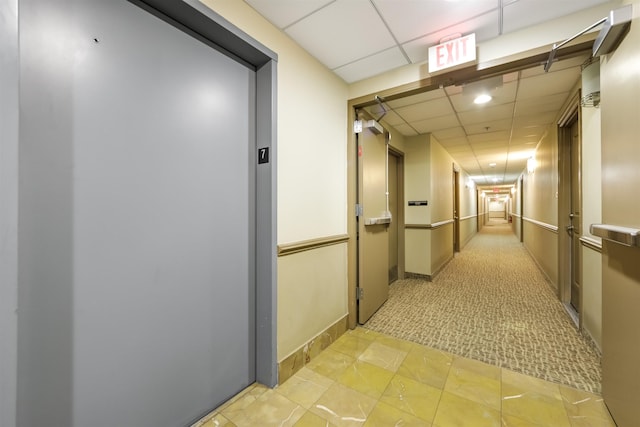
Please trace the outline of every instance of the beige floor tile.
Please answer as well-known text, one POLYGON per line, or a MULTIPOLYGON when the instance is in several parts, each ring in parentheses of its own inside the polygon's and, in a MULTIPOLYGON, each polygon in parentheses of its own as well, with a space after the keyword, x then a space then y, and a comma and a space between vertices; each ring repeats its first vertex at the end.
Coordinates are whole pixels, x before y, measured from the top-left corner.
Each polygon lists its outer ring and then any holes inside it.
POLYGON ((397 373, 425 384, 442 389, 445 385, 446 381, 451 365, 453 359, 453 355, 424 347, 418 347, 409 352, 399 369, 397 373))
POLYGON ((404 340, 391 337, 389 336, 383 335, 375 339, 377 343, 378 342, 385 345, 399 350, 408 352, 412 350, 417 347, 421 347, 419 345, 409 341, 404 340))
POLYGON ((328 348, 310 362, 306 367, 318 373, 334 380, 337 380, 340 376, 350 365, 354 363, 356 359, 345 354, 328 348))
POLYGON ((353 364, 347 368, 339 378, 338 382, 344 385, 369 396, 376 399, 380 397, 385 390, 394 375, 392 372, 369 363, 358 360, 353 364))
POLYGON ((447 392, 443 392, 434 420, 433 425, 440 427, 466 427, 470 426, 477 427, 501 427, 501 419, 500 412, 490 407, 476 403, 467 399, 462 398, 447 392))
POLYGON ((276 391, 296 403, 307 409, 311 407, 314 402, 332 385, 334 381, 325 376, 305 367, 303 368, 276 389, 276 391))
POLYGON ((236 427, 236 425, 232 422, 222 415, 218 413, 214 413, 204 418, 200 421, 191 427, 236 427))
POLYGON ((501 381, 502 377, 502 371, 499 367, 478 361, 476 360, 463 357, 454 357, 452 364, 452 368, 460 368, 473 373, 499 381, 501 381))
POLYGON ((379 337, 383 336, 387 336, 387 335, 365 328, 359 326, 354 329, 349 331, 349 333, 362 337, 367 339, 374 340, 379 337))
POLYGON ((542 424, 533 422, 529 420, 525 420, 521 418, 511 415, 506 414, 502 414, 502 427, 551 427, 546 424, 542 424))
POLYGON ((430 423, 433 419, 439 402, 441 397, 442 390, 396 374, 380 399, 380 401, 419 418, 430 423))
POLYGON ((563 386, 560 386, 560 390, 569 419, 572 427, 589 427, 593 426, 610 427, 616 427, 608 411, 601 396, 583 391, 563 386))
POLYGON ((560 390, 558 385, 553 383, 505 369, 502 369, 502 390, 503 396, 514 395, 526 392, 532 392, 552 398, 561 400, 560 390))
POLYGON ((562 401, 550 396, 533 391, 523 391, 517 394, 508 394, 504 395, 502 403, 502 410, 503 414, 512 415, 527 421, 544 425, 559 427, 569 427, 570 424, 567 412, 562 401))
POLYGON ((300 419, 295 425, 295 427, 332 427, 335 426, 325 419, 317 415, 307 411, 300 419))
POLYGON ((500 373, 499 368, 491 367, 497 370, 497 375, 494 375, 492 369, 485 369, 481 366, 482 369, 473 369, 479 367, 475 364, 459 363, 461 359, 457 358, 452 366, 447 379, 444 390, 448 392, 456 395, 493 408, 499 411, 502 403, 500 373), (483 375, 488 374, 489 376, 483 375))
POLYGON ((238 414, 243 412, 247 407, 255 402, 260 396, 269 391, 269 390, 266 386, 258 384, 254 384, 241 392, 224 404, 220 406, 217 410, 219 412, 227 418, 232 419, 238 414))
POLYGON ((381 402, 379 402, 374 408, 364 425, 366 427, 402 426, 403 427, 428 427, 432 424, 428 422, 413 416, 394 407, 381 402))
POLYGON ((363 425, 376 403, 376 400, 366 395, 349 388, 341 384, 337 383, 332 385, 314 405, 310 410, 313 413, 340 427, 345 426, 359 426, 363 425))
POLYGON ((407 355, 408 351, 399 350, 377 342, 373 342, 358 358, 359 360, 367 362, 388 370, 395 373, 402 363, 407 355))
POLYGON ((330 349, 340 352, 352 357, 356 358, 361 355, 374 340, 373 339, 365 338, 358 334, 345 333, 335 342, 330 347, 330 349))
POLYGON ((271 390, 262 395, 253 403, 245 408, 243 411, 234 413, 233 417, 229 416, 232 422, 239 427, 270 426, 278 426, 282 427, 289 426, 294 426, 297 421, 306 413, 305 409, 275 391, 271 390))

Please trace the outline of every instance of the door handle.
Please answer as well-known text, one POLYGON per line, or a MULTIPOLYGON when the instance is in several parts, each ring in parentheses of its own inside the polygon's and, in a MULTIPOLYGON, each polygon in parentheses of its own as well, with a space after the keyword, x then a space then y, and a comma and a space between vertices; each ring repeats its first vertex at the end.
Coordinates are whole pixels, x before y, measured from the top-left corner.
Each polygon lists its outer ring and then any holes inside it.
POLYGON ((574 226, 572 225, 567 225, 569 226, 565 226, 565 229, 569 235, 573 235, 574 226))

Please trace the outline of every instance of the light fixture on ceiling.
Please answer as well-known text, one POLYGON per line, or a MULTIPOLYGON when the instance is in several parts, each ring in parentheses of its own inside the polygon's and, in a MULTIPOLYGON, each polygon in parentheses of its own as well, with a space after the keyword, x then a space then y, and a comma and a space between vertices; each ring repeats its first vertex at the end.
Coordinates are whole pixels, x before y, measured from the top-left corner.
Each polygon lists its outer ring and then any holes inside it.
POLYGON ((494 168, 498 165, 494 162, 492 163, 491 163, 488 165, 492 168, 494 168))
POLYGON ((534 173, 537 166, 536 158, 532 157, 527 160, 527 169, 528 173, 534 173))
POLYGON ((474 103, 479 105, 487 103, 492 100, 492 96, 486 93, 482 93, 482 94, 477 95, 474 100, 474 103))

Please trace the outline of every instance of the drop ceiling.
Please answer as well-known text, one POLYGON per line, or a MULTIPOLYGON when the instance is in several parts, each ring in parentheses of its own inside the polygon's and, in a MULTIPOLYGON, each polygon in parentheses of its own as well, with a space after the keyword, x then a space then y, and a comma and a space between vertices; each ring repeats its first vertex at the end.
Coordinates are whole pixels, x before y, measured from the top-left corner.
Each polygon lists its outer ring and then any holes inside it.
MULTIPOLYGON (((481 43, 508 33, 600 5, 610 5, 613 10, 620 0, 244 0, 252 7, 345 81, 351 83, 410 64, 423 63, 428 59, 428 47, 438 44, 442 38, 457 34, 475 33, 477 42, 481 43)), ((473 105, 470 91, 458 86, 450 86, 390 102, 383 107, 388 110, 383 120, 405 136, 432 133, 454 158, 474 179, 478 185, 512 184, 522 171, 545 130, 553 121, 580 77, 581 66, 589 56, 582 56, 554 63, 549 73, 545 73, 542 66, 503 75, 501 85, 493 87, 493 101, 482 106, 473 105)), ((375 117, 382 113, 380 105, 368 108, 375 117)))

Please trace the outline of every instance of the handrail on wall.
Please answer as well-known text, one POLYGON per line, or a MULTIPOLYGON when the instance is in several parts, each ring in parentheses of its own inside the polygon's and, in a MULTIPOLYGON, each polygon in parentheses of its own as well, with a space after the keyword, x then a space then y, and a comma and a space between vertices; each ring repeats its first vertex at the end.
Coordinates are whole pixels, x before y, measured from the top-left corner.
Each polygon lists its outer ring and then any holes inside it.
POLYGON ((606 224, 591 224, 590 229, 591 234, 616 243, 631 247, 640 247, 640 229, 619 226, 606 224))

